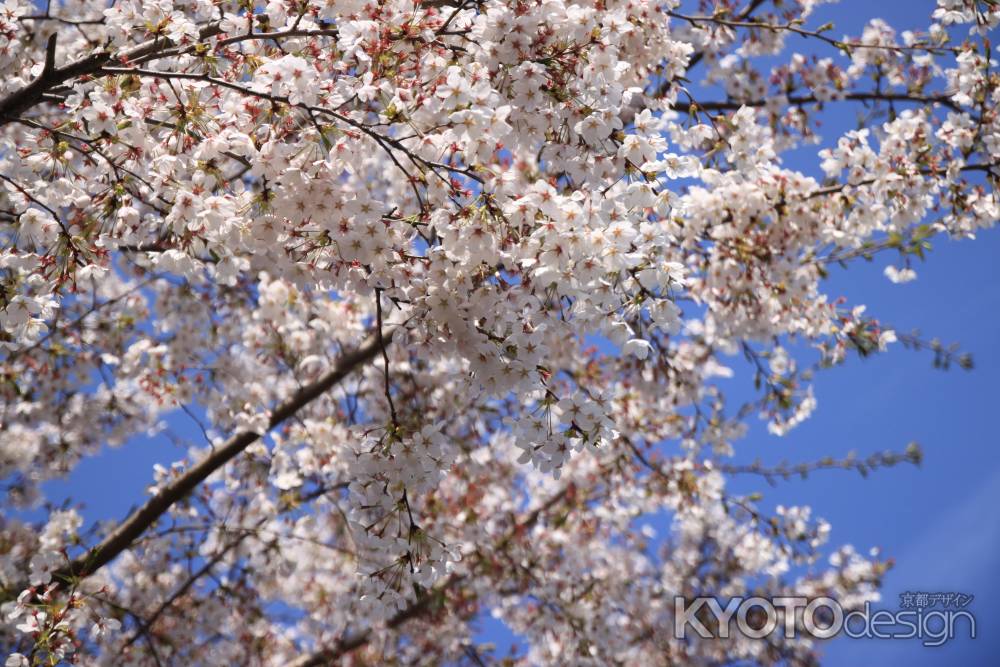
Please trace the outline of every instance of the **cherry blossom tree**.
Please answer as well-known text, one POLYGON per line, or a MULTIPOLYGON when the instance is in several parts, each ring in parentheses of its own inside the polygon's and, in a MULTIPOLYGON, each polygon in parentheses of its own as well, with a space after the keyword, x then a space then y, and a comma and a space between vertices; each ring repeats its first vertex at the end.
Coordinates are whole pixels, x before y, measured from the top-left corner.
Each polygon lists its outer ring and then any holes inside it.
MULTIPOLYGON (((894 282, 911 280, 933 237, 970 238, 1000 218, 1000 86, 990 34, 1000 21, 996 0, 941 0, 921 32, 900 32, 874 17, 858 36, 811 20, 815 0, 251 0, 4 0, 0 6, 0 389, 0 640, 8 665, 268 665, 483 664, 498 658, 476 641, 476 621, 490 613, 512 628, 527 648, 513 660, 533 665, 814 664, 817 644, 808 637, 698 641, 672 638, 675 595, 830 595, 849 607, 873 599, 889 560, 829 542, 830 526, 799 506, 767 516, 754 498, 727 492, 728 477, 805 475, 817 468, 868 469, 921 458, 915 447, 866 459, 824 460, 771 469, 730 459, 752 419, 783 436, 815 409, 811 377, 848 359, 926 343, 823 291, 828 268, 877 256, 894 282), (182 419, 195 423, 198 436, 152 472, 148 493, 121 522, 87 525, 74 505, 48 506, 39 488, 105 447, 130 446, 182 419), (845 106, 863 114, 858 129, 830 137, 819 132, 824 112, 845 106), (718 379, 733 375, 757 386, 754 401, 727 400, 718 379), (816 170, 802 174, 783 165, 789 151, 808 151, 816 170), (19 518, 27 508, 45 513, 40 524, 19 518)), ((968 359, 934 343, 937 363, 967 365, 968 359)))

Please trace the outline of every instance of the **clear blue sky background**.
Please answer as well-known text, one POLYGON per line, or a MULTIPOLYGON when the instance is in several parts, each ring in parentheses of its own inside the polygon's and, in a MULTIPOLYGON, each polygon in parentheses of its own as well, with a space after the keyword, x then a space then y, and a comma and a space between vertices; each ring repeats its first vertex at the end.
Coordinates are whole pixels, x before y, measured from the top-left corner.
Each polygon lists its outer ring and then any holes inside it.
MULTIPOLYGON (((771 509, 778 504, 807 504, 833 525, 831 544, 852 543, 861 551, 877 545, 898 564, 887 576, 882 607, 896 609, 901 591, 962 592, 977 596, 969 608, 977 615, 979 637, 973 641, 959 639, 941 648, 924 648, 917 640, 873 641, 838 639, 825 645, 825 665, 851 667, 891 665, 995 665, 1000 644, 1000 611, 994 600, 1000 592, 1000 525, 996 519, 1000 500, 1000 441, 996 420, 1000 412, 1000 230, 990 230, 974 241, 936 240, 928 261, 916 266, 920 278, 907 285, 893 285, 881 274, 891 255, 853 264, 849 270, 834 269, 826 287, 829 294, 868 305, 869 313, 905 332, 915 327, 946 342, 958 342, 975 356, 974 372, 932 370, 930 353, 907 352, 897 345, 891 353, 819 374, 816 383, 818 408, 814 416, 783 439, 771 436, 757 423, 739 448, 738 460, 811 461, 828 455, 842 457, 853 449, 863 455, 887 449, 901 450, 913 439, 924 445, 925 463, 921 469, 906 465, 878 471, 865 480, 855 473, 836 471, 814 473, 807 481, 787 481, 772 489, 759 479, 739 478, 731 489, 764 492, 763 508, 771 509)), ((142 500, 155 462, 170 462, 184 453, 160 436, 138 439, 82 463, 69 479, 48 484, 49 498, 85 500, 87 520, 117 519, 142 500)), ((925 27, 934 3, 927 0, 847 1, 821 9, 810 23, 836 22, 835 34, 857 34, 868 17, 881 16, 900 29, 925 27)), ((484 618, 480 640, 496 642, 503 652, 513 638, 499 623, 484 618)), ((853 110, 827 113, 825 138, 854 124, 853 110)), ((809 150, 785 161, 788 166, 815 174, 817 162, 809 150)), ((197 443, 201 436, 186 417, 169 419, 171 426, 197 443)), ((739 380, 750 382, 749 370, 738 358, 732 361, 739 380)), ((800 40, 791 40, 792 48, 807 48, 800 40)))

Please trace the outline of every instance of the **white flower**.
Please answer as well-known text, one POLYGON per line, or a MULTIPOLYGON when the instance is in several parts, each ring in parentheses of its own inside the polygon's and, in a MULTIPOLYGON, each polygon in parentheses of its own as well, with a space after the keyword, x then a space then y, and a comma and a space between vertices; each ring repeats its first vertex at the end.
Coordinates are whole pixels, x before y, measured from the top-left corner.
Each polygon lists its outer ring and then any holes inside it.
POLYGON ((884 330, 879 333, 878 342, 878 350, 883 351, 887 350, 888 345, 898 340, 895 331, 890 329, 891 330, 884 330))
POLYGON ((453 66, 449 68, 447 77, 445 82, 437 87, 435 94, 444 101, 447 108, 452 109, 468 103, 470 99, 470 86, 460 67, 453 66))
POLYGON ((30 208, 21 215, 18 221, 18 235, 25 241, 36 246, 48 246, 56 239, 58 227, 56 222, 47 212, 34 208, 30 208))
POLYGON ((641 360, 645 360, 653 350, 652 345, 647 340, 636 338, 632 338, 625 343, 622 348, 622 352, 625 354, 631 354, 641 360))
POLYGON ((916 279, 917 275, 915 271, 908 267, 900 269, 890 265, 885 268, 884 273, 885 275, 891 282, 899 284, 909 282, 916 279))
POLYGON ((574 129, 588 144, 595 145, 609 137, 613 131, 622 127, 621 119, 616 115, 610 116, 603 113, 595 112, 575 124, 574 129))
POLYGON ((794 368, 792 361, 787 352, 784 348, 778 347, 772 351, 769 361, 769 365, 772 372, 776 375, 781 376, 785 375, 794 368))
POLYGON ((51 580, 52 573, 55 572, 64 561, 62 557, 56 553, 50 552, 43 552, 33 555, 30 561, 30 580, 32 585, 36 586, 46 584, 51 580))
POLYGON ((96 639, 104 636, 110 632, 117 632, 121 627, 121 623, 118 619, 112 618, 105 618, 101 617, 95 622, 91 629, 92 636, 96 639))
POLYGON ((80 114, 88 121, 91 132, 98 134, 105 132, 112 134, 117 130, 117 120, 115 111, 105 103, 101 101, 95 101, 80 114))
POLYGON ((100 266, 96 264, 89 264, 78 269, 77 270, 77 277, 78 281, 88 281, 92 279, 99 279, 108 271, 107 267, 100 266))
POLYGON ((697 176, 701 169, 701 163, 696 156, 679 156, 675 154, 667 154, 662 159, 649 162, 642 166, 644 171, 662 172, 669 179, 677 179, 697 176))
POLYGON ((18 631, 27 634, 33 634, 39 632, 44 625, 47 617, 47 613, 40 611, 34 611, 29 615, 19 624, 15 626, 18 631))
POLYGON ((379 90, 377 86, 373 85, 373 72, 367 72, 360 78, 360 85, 355 92, 359 99, 365 102, 369 102, 377 97, 379 90))

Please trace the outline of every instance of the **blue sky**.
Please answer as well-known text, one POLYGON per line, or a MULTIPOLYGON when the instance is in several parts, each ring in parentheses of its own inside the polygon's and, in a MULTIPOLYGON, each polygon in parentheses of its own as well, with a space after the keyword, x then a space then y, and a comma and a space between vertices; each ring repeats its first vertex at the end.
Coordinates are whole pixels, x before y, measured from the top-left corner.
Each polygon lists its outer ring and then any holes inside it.
MULTIPOLYGON (((1000 527, 995 516, 1000 503, 1000 438, 996 421, 1000 414, 1000 230, 990 230, 974 241, 936 240, 927 262, 916 265, 918 280, 905 285, 893 285, 882 274, 892 255, 853 263, 848 271, 835 267, 826 285, 831 297, 846 296, 850 304, 867 303, 869 313, 904 332, 916 328, 947 343, 957 342, 974 356, 975 370, 933 370, 931 354, 907 351, 896 345, 891 354, 850 361, 846 366, 819 374, 815 383, 818 408, 814 416, 782 439, 770 436, 759 422, 738 448, 737 460, 812 461, 828 455, 842 458, 852 449, 863 455, 888 449, 901 450, 914 439, 922 445, 926 456, 921 469, 906 465, 877 471, 868 478, 844 471, 817 472, 806 481, 786 481, 771 489, 760 478, 744 477, 733 481, 732 490, 764 492, 763 507, 771 509, 778 504, 807 504, 833 525, 832 544, 851 543, 861 551, 877 545, 897 563, 887 576, 882 607, 895 609, 903 591, 962 592, 977 596, 970 607, 977 617, 979 636, 973 641, 958 639, 941 648, 924 648, 917 640, 877 641, 838 639, 824 646, 826 665, 860 667, 891 664, 928 665, 992 665, 1000 645, 1000 612, 990 599, 1000 592, 1000 527)), ((49 498, 71 497, 85 501, 87 520, 117 519, 142 500, 155 462, 171 462, 184 454, 162 436, 140 439, 83 462, 69 479, 48 484, 49 498)), ((895 0, 879 3, 849 0, 820 10, 810 24, 836 22, 835 34, 856 33, 867 18, 877 15, 902 29, 926 26, 933 3, 926 0, 895 0)), ((506 646, 511 638, 496 622, 485 621, 480 639, 506 646)), ((853 124, 853 113, 834 111, 826 117, 826 144, 837 127, 853 124)), ((785 162, 789 166, 815 174, 816 158, 804 158, 810 151, 785 162)), ((198 432, 183 416, 170 424, 199 443, 198 432)), ((732 364, 742 382, 750 383, 749 369, 737 358, 732 364)), ((793 39, 791 47, 805 48, 793 39)))
POLYGON ((940 649, 924 648, 916 641, 870 641, 842 639, 828 645, 825 664, 832 665, 937 664, 993 665, 1000 615, 989 603, 990 594, 1000 591, 1000 578, 993 575, 1000 564, 1000 533, 994 511, 1000 504, 1000 438, 997 427, 1000 369, 1000 230, 991 230, 974 241, 937 241, 928 261, 918 266, 918 280, 905 285, 893 285, 881 274, 887 260, 856 264, 831 276, 828 292, 868 306, 870 313, 904 331, 915 327, 946 342, 957 341, 974 356, 975 370, 933 370, 931 355, 901 349, 819 374, 815 383, 818 406, 815 415, 783 438, 772 437, 757 424, 737 455, 766 462, 814 460, 829 455, 842 458, 852 449, 863 455, 887 449, 902 450, 912 439, 922 444, 926 460, 920 468, 907 465, 876 471, 867 478, 844 471, 816 472, 805 481, 790 480, 772 489, 752 478, 738 479, 735 488, 763 490, 765 508, 782 503, 807 504, 833 525, 831 543, 851 543, 861 551, 877 545, 897 562, 886 578, 881 607, 896 609, 900 592, 911 591, 972 593, 980 632, 977 641, 957 641, 940 649))
MULTIPOLYGON (((818 412, 783 439, 772 437, 756 427, 740 451, 751 459, 805 461, 828 455, 843 456, 853 449, 863 455, 886 449, 900 450, 912 439, 922 444, 926 459, 920 469, 907 465, 875 472, 867 479, 840 470, 814 474, 806 481, 789 481, 765 492, 765 506, 781 503, 809 504, 833 525, 832 543, 853 543, 860 551, 878 545, 897 565, 886 577, 881 608, 897 609, 900 592, 962 592, 977 596, 970 606, 978 621, 977 640, 956 640, 940 648, 925 648, 916 640, 868 640, 838 639, 826 645, 824 665, 863 667, 867 665, 993 665, 1000 645, 1000 614, 989 598, 1000 591, 1000 528, 994 514, 1000 503, 1000 435, 995 422, 1000 406, 1000 230, 993 229, 968 242, 937 239, 927 261, 916 265, 918 280, 904 285, 893 285, 881 273, 893 256, 853 263, 848 270, 835 269, 827 283, 827 293, 868 305, 868 313, 904 332, 917 327, 926 336, 957 343, 974 355, 974 371, 931 369, 931 355, 901 349, 817 375, 818 412)), ((874 14, 900 29, 925 26, 934 2, 897 0, 879 3, 848 0, 819 10, 813 22, 835 21, 834 34, 853 33, 874 14)), ((853 122, 853 115, 834 113, 828 115, 827 132, 853 122)), ((795 158, 788 166, 814 172, 813 163, 795 158)), ((754 480, 739 480, 749 487, 754 480)))

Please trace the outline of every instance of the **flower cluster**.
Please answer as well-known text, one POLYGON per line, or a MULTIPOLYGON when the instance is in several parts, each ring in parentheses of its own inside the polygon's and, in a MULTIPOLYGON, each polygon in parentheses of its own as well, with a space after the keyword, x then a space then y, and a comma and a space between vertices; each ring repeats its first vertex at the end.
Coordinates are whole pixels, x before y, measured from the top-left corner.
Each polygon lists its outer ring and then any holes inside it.
POLYGON ((792 434, 822 398, 810 378, 851 356, 884 353, 902 334, 828 291, 827 267, 878 256, 891 282, 912 281, 935 236, 969 238, 1000 220, 1000 83, 988 34, 1000 21, 1000 5, 972 0, 940 0, 924 30, 901 32, 874 18, 852 37, 812 23, 816 2, 703 2, 697 14, 673 0, 170 0, 109 2, 0 2, 0 552, 0 641, 17 667, 72 658, 86 664, 337 664, 357 650, 365 663, 481 662, 471 631, 478 617, 492 612, 525 639, 524 664, 703 664, 740 661, 813 665, 815 646, 808 641, 671 642, 672 596, 727 594, 755 584, 772 595, 824 593, 855 604, 873 597, 886 564, 845 546, 829 547, 830 527, 804 507, 778 508, 776 515, 726 489, 728 457, 747 448, 748 417, 759 414, 772 434, 792 434), (140 447, 153 435, 178 443, 176 459, 156 465, 146 501, 122 524, 85 527, 80 513, 44 504, 43 482, 77 473, 79 463, 108 446, 140 447), (834 104, 865 110, 866 127, 826 135, 822 121, 834 104), (725 389, 746 378, 755 399, 735 406, 725 389), (5 517, 28 507, 45 515, 41 527, 5 517), (814 169, 794 170, 786 155, 814 155, 814 169))

